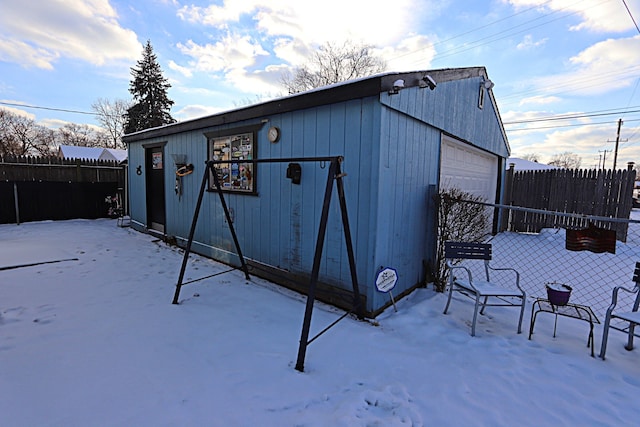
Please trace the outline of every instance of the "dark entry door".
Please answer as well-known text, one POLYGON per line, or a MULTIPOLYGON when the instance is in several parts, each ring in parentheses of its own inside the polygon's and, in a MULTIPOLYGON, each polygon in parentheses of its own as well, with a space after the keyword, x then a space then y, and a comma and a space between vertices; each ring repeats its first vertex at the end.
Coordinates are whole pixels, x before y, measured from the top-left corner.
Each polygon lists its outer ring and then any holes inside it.
POLYGON ((148 228, 164 233, 165 231, 165 203, 164 170, 165 166, 163 146, 151 147, 145 150, 146 163, 146 178, 147 210, 147 224, 148 228))

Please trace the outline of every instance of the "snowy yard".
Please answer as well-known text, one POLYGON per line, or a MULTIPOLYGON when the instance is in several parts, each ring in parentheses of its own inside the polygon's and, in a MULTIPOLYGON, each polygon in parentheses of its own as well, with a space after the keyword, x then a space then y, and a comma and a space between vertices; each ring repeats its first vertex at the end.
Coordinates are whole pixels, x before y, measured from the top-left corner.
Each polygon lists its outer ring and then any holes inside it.
MULTIPOLYGON (((553 338, 553 316, 540 313, 532 340, 528 340, 530 308, 526 311, 522 334, 516 334, 517 309, 490 308, 478 321, 477 337, 470 337, 471 301, 455 299, 447 316, 442 314, 446 296, 423 288, 398 303, 398 312, 389 309, 371 323, 347 318, 308 347, 304 374, 294 369, 306 298, 254 277, 248 283, 241 272, 234 271, 183 287, 180 306, 171 302, 183 254, 148 235, 117 227, 115 220, 74 220, 0 226, 0 267, 66 259, 78 259, 0 271, 0 424, 7 426, 437 426, 489 425, 494 426, 636 426, 640 411, 633 399, 640 394, 640 348, 628 353, 623 347, 626 338, 619 332, 611 331, 606 361, 591 357, 587 347, 588 323, 559 317, 557 337, 553 338)), ((192 255, 185 281, 229 268, 207 259, 192 255)), ((313 316, 312 335, 342 314, 339 310, 317 303, 313 316)), ((601 343, 602 328, 597 324, 595 334, 596 354, 601 343)), ((620 284, 631 285, 632 263, 620 284)))

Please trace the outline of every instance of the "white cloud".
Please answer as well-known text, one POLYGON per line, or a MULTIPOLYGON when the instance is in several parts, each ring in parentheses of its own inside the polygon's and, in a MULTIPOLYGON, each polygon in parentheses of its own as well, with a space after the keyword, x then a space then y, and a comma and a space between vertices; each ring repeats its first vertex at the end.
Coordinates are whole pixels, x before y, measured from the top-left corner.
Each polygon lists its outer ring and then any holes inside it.
POLYGON ((134 32, 121 27, 118 22, 116 13, 107 0, 49 0, 45 2, 39 2, 37 6, 29 6, 22 0, 3 0, 0 16, 0 59, 4 61, 15 62, 27 67, 35 67, 52 70, 54 62, 60 57, 75 58, 97 65, 102 65, 109 61, 121 59, 132 60, 139 56, 142 48, 134 32))
MULTIPOLYGON (((609 142, 615 134, 615 120, 609 124, 586 126, 573 128, 566 130, 560 130, 547 134, 544 140, 543 144, 551 154, 561 153, 566 151, 575 153, 581 156, 583 161, 582 167, 591 167, 598 162, 600 154, 606 157, 606 167, 610 169, 613 165, 614 152, 613 154, 614 142, 609 142)), ((633 160, 629 156, 630 152, 623 152, 619 149, 616 168, 624 166, 627 162, 633 160)))
POLYGON ((209 106, 193 104, 194 105, 188 105, 184 107, 177 111, 173 114, 176 119, 182 121, 193 119, 206 116, 215 114, 223 110, 222 108, 213 107, 209 106))
POLYGON ((502 0, 512 5, 517 9, 521 9, 538 6, 543 10, 559 11, 561 16, 570 14, 577 16, 581 19, 580 23, 571 27, 572 30, 585 30, 597 32, 612 32, 619 33, 634 29, 634 25, 622 1, 583 0, 580 1, 572 0, 502 0))
POLYGON ((50 70, 54 69, 52 63, 60 57, 59 53, 36 47, 16 39, 0 38, 0 60, 7 62, 18 62, 25 66, 30 66, 50 70))
MULTIPOLYGON (((70 124, 74 124, 74 122, 58 119, 44 118, 46 119, 39 120, 38 123, 40 125, 50 129, 58 129, 66 125, 70 124)), ((86 124, 89 128, 95 131, 99 131, 104 130, 98 126, 91 124, 86 124)))
MULTIPOLYGON (((427 36, 411 33, 419 20, 425 20, 424 15, 415 14, 415 3, 408 0, 396 0, 393 5, 360 1, 327 0, 318 5, 296 0, 249 0, 245 1, 225 1, 221 4, 204 7, 196 5, 186 5, 178 9, 177 16, 184 21, 213 28, 213 33, 206 35, 215 39, 215 43, 205 43, 194 38, 177 44, 178 48, 188 59, 182 62, 177 60, 168 66, 188 77, 188 73, 205 72, 211 74, 224 74, 224 80, 243 92, 264 93, 282 90, 279 80, 286 69, 302 65, 319 46, 327 42, 341 43, 347 40, 372 45, 374 53, 385 59, 391 59, 388 67, 400 70, 421 68, 430 62, 435 54, 432 44, 427 36)), ((430 10, 429 17, 434 20, 443 3, 430 1, 421 3, 421 9, 430 10)))
MULTIPOLYGON (((399 70, 420 68, 431 62, 436 52, 428 37, 411 33, 416 17, 414 4, 408 0, 398 0, 392 5, 373 5, 369 2, 345 2, 341 0, 327 0, 320 6, 311 6, 307 3, 296 0, 255 0, 242 2, 225 2, 221 5, 212 5, 208 7, 186 6, 179 9, 178 16, 184 20, 213 27, 224 34, 214 43, 202 44, 194 40, 178 43, 177 48, 189 58, 188 63, 174 63, 169 66, 186 76, 188 71, 195 72, 224 73, 226 80, 242 91, 258 93, 281 90, 280 77, 286 68, 303 65, 318 46, 326 42, 342 43, 346 39, 373 45, 373 52, 384 59, 390 58, 389 67, 399 70), (247 19, 251 19, 256 25, 247 27, 247 19)), ((422 7, 431 9, 426 3, 422 7)))
MULTIPOLYGON (((316 43, 321 44, 327 41, 340 41, 353 38, 363 39, 372 44, 386 44, 400 40, 418 17, 415 12, 416 8, 415 2, 408 0, 397 0, 392 4, 378 4, 362 1, 326 0, 319 4, 295 0, 248 0, 246 1, 225 1, 222 6, 212 5, 205 8, 194 6, 185 6, 179 10, 178 15, 181 19, 220 28, 225 28, 239 22, 245 14, 256 22, 255 28, 262 33, 270 36, 295 38, 307 44, 316 43)), ((421 2, 420 8, 432 12, 438 8, 438 2, 421 2)))
POLYGON ((533 40, 533 36, 531 35, 526 35, 523 40, 523 41, 519 43, 516 47, 518 50, 527 50, 541 46, 545 44, 548 39, 549 38, 544 38, 540 40, 536 41, 533 40))
POLYGON ((307 61, 312 51, 308 46, 297 39, 279 38, 274 41, 274 47, 273 49, 276 56, 287 63, 296 66, 303 64, 307 61))
POLYGON ((560 97, 554 96, 532 96, 534 97, 523 98, 518 105, 522 106, 531 104, 536 105, 543 105, 556 103, 562 100, 560 97))
MULTIPOLYGON (((0 109, 6 110, 12 113, 25 118, 36 121, 37 118, 36 115, 15 105, 27 105, 23 102, 14 100, 8 100, 4 99, 0 101, 5 103, 14 104, 14 106, 0 105, 0 109)), ((50 129, 57 129, 72 122, 64 120, 56 119, 45 118, 37 121, 36 124, 50 129)), ((98 126, 91 124, 87 124, 90 128, 97 131, 102 129, 98 126)))
POLYGON ((207 72, 217 72, 221 71, 228 72, 244 68, 255 64, 257 55, 269 55, 259 44, 252 40, 250 36, 238 36, 229 34, 214 44, 200 45, 191 40, 184 43, 178 43, 177 46, 182 53, 192 58, 190 64, 196 71, 207 72))
POLYGON ((211 5, 207 7, 203 7, 191 5, 184 6, 179 9, 177 13, 178 17, 189 22, 203 24, 221 28, 226 28, 229 22, 238 22, 242 14, 246 14, 251 12, 257 7, 255 2, 247 1, 224 1, 223 6, 211 5))
POLYGON ((390 47, 381 50, 380 55, 383 58, 390 58, 388 61, 388 68, 399 71, 410 70, 414 70, 422 68, 428 68, 436 53, 433 43, 429 37, 424 35, 412 35, 400 41, 397 45, 390 47))
POLYGON ((180 70, 185 76, 189 70, 194 72, 209 73, 212 77, 217 78, 220 72, 224 75, 224 84, 230 85, 244 93, 255 93, 276 92, 282 88, 279 82, 282 71, 288 67, 282 64, 272 65, 258 64, 261 57, 269 58, 269 54, 259 43, 247 35, 243 36, 229 34, 214 44, 200 45, 191 40, 178 44, 179 50, 185 55, 191 58, 187 67, 169 63, 170 68, 180 70))
MULTIPOLYGON (((20 108, 18 108, 14 106, 0 105, 0 109, 8 111, 16 115, 24 117, 33 120, 36 118, 35 114, 26 111, 20 108)), ((12 100, 0 100, 3 102, 13 104, 24 104, 20 102, 12 100)))
POLYGON ((286 66, 269 66, 263 70, 249 71, 241 69, 236 69, 230 72, 226 75, 226 79, 234 84, 235 87, 246 93, 262 94, 277 93, 282 92, 282 86, 279 81, 286 66))
MULTIPOLYGON (((614 142, 617 123, 617 119, 611 119, 604 124, 600 118, 595 124, 589 117, 578 120, 562 122, 539 122, 517 125, 506 125, 508 137, 512 151, 512 156, 519 157, 529 153, 539 154, 543 163, 549 162, 554 155, 564 152, 570 152, 579 155, 582 159, 582 168, 592 168, 600 162, 606 161, 606 168, 612 168, 615 146, 614 142), (552 129, 544 129, 545 126, 562 125, 572 125, 571 127, 552 129)), ((640 145, 630 140, 628 144, 622 143, 619 147, 616 168, 624 168, 628 162, 636 162, 640 155, 640 145)), ((537 119, 551 116, 554 114, 546 111, 530 111, 525 113, 514 111, 509 111, 503 115, 503 121, 537 119)), ((640 133, 640 127, 623 127, 622 137, 640 133)), ((580 114, 580 112, 566 112, 565 114, 580 114)))
POLYGON ((555 93, 561 93, 572 92, 584 96, 596 95, 623 88, 628 87, 634 82, 640 71, 640 35, 631 38, 609 39, 593 45, 569 59, 569 70, 563 73, 539 78, 535 80, 535 85, 546 92, 555 93))
POLYGON ((168 67, 173 70, 183 75, 184 76, 189 78, 193 76, 191 69, 179 65, 172 60, 171 59, 168 63, 168 67))

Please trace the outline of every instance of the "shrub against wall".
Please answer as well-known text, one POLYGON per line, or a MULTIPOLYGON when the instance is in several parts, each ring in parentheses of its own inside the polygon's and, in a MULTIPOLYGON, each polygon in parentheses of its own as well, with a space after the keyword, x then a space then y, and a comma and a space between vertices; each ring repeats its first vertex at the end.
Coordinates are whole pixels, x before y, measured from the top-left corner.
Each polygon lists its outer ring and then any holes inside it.
POLYGON ((448 277, 444 254, 444 241, 482 242, 488 233, 489 217, 486 205, 475 203, 461 203, 464 202, 477 202, 484 203, 486 199, 461 190, 457 188, 443 189, 435 196, 438 213, 436 260, 433 270, 434 274, 434 284, 436 291, 441 292, 445 290, 448 277))

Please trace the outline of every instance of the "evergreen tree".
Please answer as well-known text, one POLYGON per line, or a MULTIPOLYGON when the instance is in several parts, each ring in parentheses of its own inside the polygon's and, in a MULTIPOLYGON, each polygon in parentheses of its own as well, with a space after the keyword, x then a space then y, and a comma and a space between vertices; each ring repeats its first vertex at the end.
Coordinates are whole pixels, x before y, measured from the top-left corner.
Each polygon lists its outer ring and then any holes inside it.
POLYGON ((174 102, 168 98, 167 91, 171 86, 163 75, 149 39, 144 47, 142 60, 137 62, 137 67, 131 68, 131 74, 133 79, 130 83, 129 91, 133 96, 133 100, 125 115, 126 122, 125 129, 126 134, 175 122, 170 113, 170 109, 174 102))

